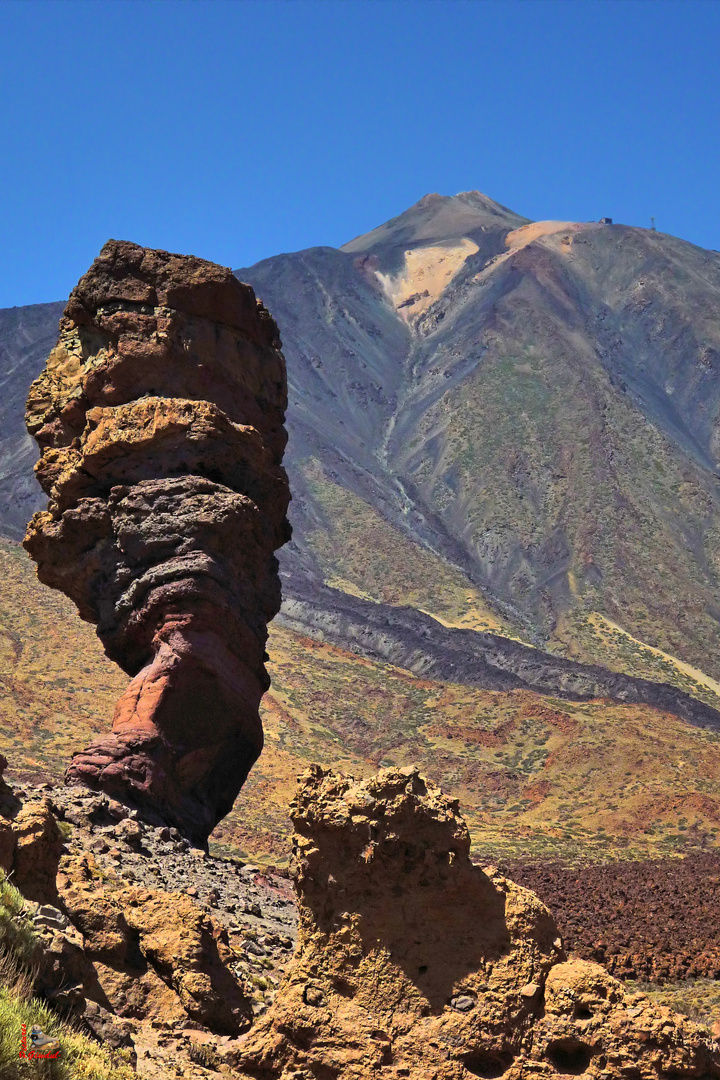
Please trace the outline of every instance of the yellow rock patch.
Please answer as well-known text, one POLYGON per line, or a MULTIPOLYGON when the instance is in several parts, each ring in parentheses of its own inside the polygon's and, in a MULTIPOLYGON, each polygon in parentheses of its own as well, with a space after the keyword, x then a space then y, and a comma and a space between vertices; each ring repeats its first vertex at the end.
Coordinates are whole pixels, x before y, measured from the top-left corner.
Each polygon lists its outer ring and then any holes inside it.
POLYGON ((505 242, 507 247, 511 250, 519 250, 537 239, 560 232, 575 232, 584 227, 584 223, 578 223, 562 221, 548 220, 547 221, 533 222, 514 230, 507 235, 505 242))
POLYGON ((440 245, 417 248, 405 252, 405 268, 399 275, 388 275, 377 272, 377 276, 389 300, 406 322, 424 312, 435 302, 457 274, 469 256, 478 251, 478 246, 467 237, 440 245))

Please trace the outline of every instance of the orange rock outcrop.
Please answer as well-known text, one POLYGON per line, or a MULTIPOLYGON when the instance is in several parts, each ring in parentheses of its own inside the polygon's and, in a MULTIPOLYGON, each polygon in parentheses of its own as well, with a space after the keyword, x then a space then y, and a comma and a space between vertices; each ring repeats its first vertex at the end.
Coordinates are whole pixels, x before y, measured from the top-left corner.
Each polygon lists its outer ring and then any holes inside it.
POLYGON ((110 1005, 119 1016, 158 1020, 165 1024, 193 1021, 218 1033, 232 1035, 250 1026, 252 1015, 251 1004, 227 965, 232 958, 226 935, 189 896, 102 880, 95 860, 89 854, 82 860, 65 857, 57 877, 61 902, 73 926, 82 933, 83 992, 90 998, 110 1005))
POLYGON ((382 1076, 431 1080, 466 1080, 470 1077, 502 1077, 508 1080, 576 1075, 604 1079, 720 1076, 720 1056, 709 1035, 682 1017, 656 1007, 642 994, 630 994, 598 964, 567 958, 550 912, 533 893, 469 862, 469 834, 456 805, 413 770, 387 769, 362 783, 315 767, 305 774, 291 811, 295 826, 294 869, 300 917, 299 947, 270 1010, 240 1042, 233 1061, 241 1077, 365 1080, 382 1076))
POLYGON ((83 618, 95 624, 106 651, 133 679, 115 710, 111 732, 74 756, 67 777, 136 804, 147 815, 172 823, 199 845, 230 808, 263 744, 258 705, 269 681, 264 665, 267 624, 281 606, 275 550, 288 539, 288 482, 281 464, 285 443, 286 374, 277 327, 250 287, 239 282, 229 270, 201 260, 110 240, 71 295, 61 322, 59 341, 29 393, 26 420, 43 454, 35 470, 50 504, 30 522, 24 544, 37 564, 40 580, 73 598, 83 618))

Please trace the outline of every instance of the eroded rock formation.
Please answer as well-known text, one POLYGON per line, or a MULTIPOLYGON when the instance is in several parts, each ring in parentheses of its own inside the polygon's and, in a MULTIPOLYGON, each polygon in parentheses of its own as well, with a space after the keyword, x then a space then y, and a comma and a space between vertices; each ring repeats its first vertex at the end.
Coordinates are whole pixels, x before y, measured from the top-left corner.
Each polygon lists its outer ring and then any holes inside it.
POLYGON ((533 893, 469 862, 469 835, 456 803, 425 782, 415 770, 388 769, 361 783, 314 766, 304 777, 291 811, 296 829, 294 867, 300 918, 299 948, 268 1014, 242 1039, 234 1063, 244 1077, 363 1080, 383 1074, 420 1080, 462 1080, 474 1076, 514 1079, 572 1074, 602 1078, 720 1077, 720 1057, 709 1036, 686 1019, 656 1007, 642 994, 631 995, 598 964, 567 958, 550 912, 533 893))
POLYGON ((232 975, 228 965, 232 957, 226 935, 188 895, 103 881, 96 861, 90 852, 79 860, 71 855, 62 860, 58 881, 62 905, 73 926, 82 934, 82 950, 85 969, 82 990, 90 999, 111 1003, 118 1015, 160 1019, 165 1023, 194 1021, 219 1033, 232 1035, 250 1026, 253 1010, 238 980, 232 975))
POLYGON ((275 550, 289 538, 287 478, 281 464, 285 443, 286 376, 277 327, 250 287, 242 284, 225 268, 197 259, 110 240, 71 295, 60 324, 59 341, 29 393, 26 420, 43 454, 35 470, 49 500, 48 510, 34 515, 23 543, 37 563, 40 580, 73 598, 83 618, 93 623, 108 655, 134 678, 115 709, 111 732, 74 757, 67 776, 134 803, 173 824, 199 845, 230 808, 263 744, 258 705, 269 682, 264 666, 267 624, 281 606, 275 550))
MULTIPOLYGON (((181 1075, 189 1080, 203 1080, 209 1073, 195 1066, 198 1039, 223 1048, 249 1028, 263 998, 253 983, 234 913, 248 907, 248 895, 266 897, 242 868, 209 858, 168 826, 152 827, 121 802, 80 785, 22 789, 21 811, 11 820, 0 811, 0 869, 11 872, 11 883, 19 887, 25 901, 0 904, 0 947, 6 976, 13 964, 22 968, 27 985, 56 1012, 73 1018, 74 1026, 98 1036, 107 1046, 127 1050, 143 1078, 181 1075), (9 859, 2 860, 3 838, 9 839, 9 859)), ((267 935, 279 925, 274 914, 262 921, 267 935)), ((259 947, 267 974, 270 952, 259 947)), ((86 1074, 82 1062, 77 1061, 73 1077, 86 1074)), ((284 918, 283 929, 292 929, 292 918, 284 918)))

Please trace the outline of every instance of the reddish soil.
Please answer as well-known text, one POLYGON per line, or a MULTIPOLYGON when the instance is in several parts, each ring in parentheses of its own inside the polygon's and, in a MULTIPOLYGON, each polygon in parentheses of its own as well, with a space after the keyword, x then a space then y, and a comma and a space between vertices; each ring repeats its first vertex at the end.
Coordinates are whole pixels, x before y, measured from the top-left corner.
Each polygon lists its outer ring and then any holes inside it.
POLYGON ((682 859, 616 863, 599 866, 570 867, 559 864, 533 865, 512 862, 503 864, 501 872, 536 892, 551 910, 559 926, 568 951, 604 964, 615 976, 660 982, 702 977, 720 979, 720 854, 695 854, 682 859))

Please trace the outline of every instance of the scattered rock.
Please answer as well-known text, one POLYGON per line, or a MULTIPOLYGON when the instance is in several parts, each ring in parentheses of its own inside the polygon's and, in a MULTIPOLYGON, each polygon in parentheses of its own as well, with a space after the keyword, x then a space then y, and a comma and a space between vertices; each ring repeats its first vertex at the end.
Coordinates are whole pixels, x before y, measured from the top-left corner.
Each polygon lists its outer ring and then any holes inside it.
POLYGON ((249 938, 244 944, 243 947, 247 953, 257 956, 265 956, 266 952, 265 948, 249 938))
POLYGON ((140 847, 144 834, 144 830, 140 824, 135 820, 127 818, 122 820, 115 826, 114 833, 117 838, 123 841, 131 847, 137 849, 140 847))
POLYGON ((33 922, 37 925, 42 925, 62 930, 66 929, 69 924, 67 917, 58 909, 48 904, 39 906, 33 917, 33 922))
POLYGON ((134 1049, 133 1035, 137 1026, 128 1020, 121 1020, 97 1003, 92 1001, 87 1004, 83 1018, 85 1022, 98 1039, 114 1049, 127 1047, 134 1049))
POLYGON ((568 948, 588 960, 599 962, 620 978, 659 982, 701 978, 720 979, 720 923, 717 900, 720 877, 720 856, 712 852, 689 854, 682 858, 619 862, 597 866, 570 866, 559 863, 534 864, 517 861, 505 865, 502 872, 535 891, 552 910, 568 948))
POLYGON ((473 994, 459 994, 450 999, 450 1006, 460 1012, 467 1012, 474 1008, 477 1004, 477 997, 473 994))

